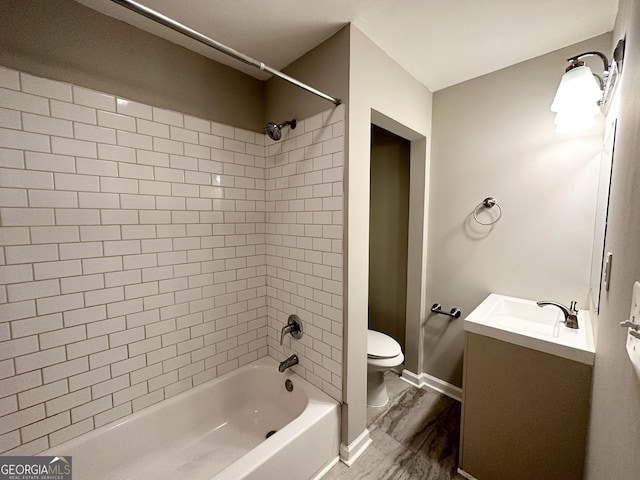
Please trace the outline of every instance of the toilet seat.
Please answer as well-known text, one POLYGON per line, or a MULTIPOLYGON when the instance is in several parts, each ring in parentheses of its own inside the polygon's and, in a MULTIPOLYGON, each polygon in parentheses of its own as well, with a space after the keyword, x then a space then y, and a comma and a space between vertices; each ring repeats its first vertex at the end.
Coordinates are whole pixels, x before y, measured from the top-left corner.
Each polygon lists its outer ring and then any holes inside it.
POLYGON ((400 346, 396 340, 389 336, 380 332, 372 330, 368 330, 367 353, 369 359, 378 359, 382 360, 387 359, 393 359, 403 354, 400 346))

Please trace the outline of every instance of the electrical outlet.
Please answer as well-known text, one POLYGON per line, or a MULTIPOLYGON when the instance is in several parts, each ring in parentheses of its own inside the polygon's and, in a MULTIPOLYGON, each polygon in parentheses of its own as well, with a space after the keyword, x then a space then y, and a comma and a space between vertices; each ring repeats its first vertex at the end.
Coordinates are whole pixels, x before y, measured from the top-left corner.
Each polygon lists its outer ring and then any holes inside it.
MULTIPOLYGON (((632 328, 628 328, 626 348, 637 375, 640 379, 640 330, 635 330, 632 328)), ((635 282, 634 285, 629 320, 632 323, 640 325, 640 282, 635 282)))

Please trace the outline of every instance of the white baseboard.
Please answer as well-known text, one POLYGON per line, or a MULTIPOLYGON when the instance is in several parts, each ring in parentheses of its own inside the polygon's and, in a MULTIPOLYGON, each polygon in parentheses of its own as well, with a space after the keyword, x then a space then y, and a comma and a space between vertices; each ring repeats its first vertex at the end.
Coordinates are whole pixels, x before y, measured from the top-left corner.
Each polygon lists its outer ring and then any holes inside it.
POLYGON ((420 375, 414 373, 408 370, 404 369, 401 373, 401 379, 415 386, 420 387, 422 386, 422 383, 420 379, 420 375))
POLYGON ((416 374, 406 369, 402 371, 402 376, 401 378, 411 384, 420 388, 426 386, 443 394, 457 401, 461 402, 462 398, 462 390, 461 388, 425 373, 416 374))
POLYGON ((372 442, 368 429, 366 429, 350 444, 346 446, 343 442, 340 446, 340 460, 348 466, 351 466, 356 460, 366 449, 372 442))
POLYGON ((457 469, 457 473, 469 480, 478 480, 477 478, 464 471, 463 469, 459 468, 457 469))
POLYGON ((340 456, 335 456, 337 457, 333 460, 325 467, 321 470, 314 476, 312 480, 319 480, 325 476, 340 460, 340 456))

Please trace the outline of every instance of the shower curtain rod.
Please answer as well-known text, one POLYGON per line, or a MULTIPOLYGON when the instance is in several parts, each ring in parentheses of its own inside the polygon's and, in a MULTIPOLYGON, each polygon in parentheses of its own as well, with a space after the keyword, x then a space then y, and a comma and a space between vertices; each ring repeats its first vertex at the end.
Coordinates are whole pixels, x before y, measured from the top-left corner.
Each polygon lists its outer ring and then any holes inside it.
POLYGON ((282 79, 314 94, 337 105, 343 102, 339 99, 328 95, 312 87, 265 64, 234 49, 212 39, 170 18, 139 3, 129 0, 110 0, 171 29, 189 37, 197 41, 245 63, 282 79))

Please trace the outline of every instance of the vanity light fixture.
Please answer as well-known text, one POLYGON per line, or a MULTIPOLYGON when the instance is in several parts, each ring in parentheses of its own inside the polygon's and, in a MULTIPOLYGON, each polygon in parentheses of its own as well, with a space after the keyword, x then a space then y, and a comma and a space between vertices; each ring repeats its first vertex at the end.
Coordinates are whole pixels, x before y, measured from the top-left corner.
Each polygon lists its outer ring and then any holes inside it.
POLYGON ((624 51, 624 39, 618 42, 611 62, 602 52, 592 51, 586 52, 567 59, 570 63, 562 77, 551 107, 551 111, 556 113, 555 121, 556 127, 556 132, 563 133, 580 131, 592 127, 595 123, 595 117, 600 113, 601 109, 606 107, 612 95, 617 77, 621 70, 624 51), (602 60, 604 67, 602 76, 593 73, 583 59, 592 56, 597 56, 602 60))

